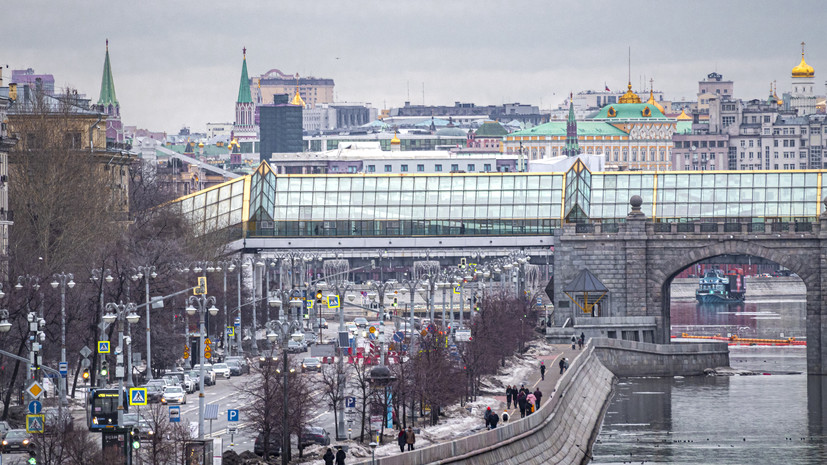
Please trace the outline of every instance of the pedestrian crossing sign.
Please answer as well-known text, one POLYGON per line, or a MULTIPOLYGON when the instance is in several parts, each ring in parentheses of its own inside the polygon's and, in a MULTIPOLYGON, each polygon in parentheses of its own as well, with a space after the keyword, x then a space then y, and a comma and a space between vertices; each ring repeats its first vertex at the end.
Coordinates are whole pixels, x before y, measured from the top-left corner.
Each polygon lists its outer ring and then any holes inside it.
POLYGON ((27 433, 44 433, 45 417, 43 414, 30 414, 26 416, 26 429, 27 433))
POLYGON ((453 293, 456 294, 460 294, 461 292, 460 286, 458 285, 457 285, 453 287, 453 293))
POLYGON ((98 341, 98 353, 101 354, 106 354, 110 353, 110 342, 108 341, 98 341))
POLYGON ((147 405, 147 388, 129 388, 129 405, 133 406, 140 405, 147 405))
POLYGON ((232 326, 227 326, 226 328, 226 332, 228 337, 234 337, 235 335, 234 327, 232 326))
POLYGON ((328 308, 340 308, 340 300, 338 295, 331 295, 327 297, 327 302, 328 308))

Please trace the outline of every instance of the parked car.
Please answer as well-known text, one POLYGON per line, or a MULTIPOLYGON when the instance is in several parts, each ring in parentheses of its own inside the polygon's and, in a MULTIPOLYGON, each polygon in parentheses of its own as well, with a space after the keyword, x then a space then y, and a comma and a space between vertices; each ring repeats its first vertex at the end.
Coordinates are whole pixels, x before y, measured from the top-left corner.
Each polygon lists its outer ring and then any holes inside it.
POLYGON ((305 357, 302 362, 302 372, 314 371, 321 372, 322 365, 319 359, 315 357, 305 357))
POLYGON ((236 360, 230 360, 226 362, 226 363, 230 370, 230 375, 233 376, 239 376, 241 375, 243 370, 241 364, 236 360))
POLYGON ((315 444, 323 446, 327 446, 330 445, 331 441, 329 434, 324 428, 315 426, 308 426, 302 429, 302 435, 300 445, 303 448, 315 444))
MULTIPOLYGON (((274 455, 278 456, 281 452, 281 435, 277 432, 271 432, 268 439, 267 454, 269 456, 274 455)), ((259 456, 264 456, 264 441, 265 433, 259 433, 256 438, 254 444, 254 453, 259 456)))
POLYGON ((13 429, 10 424, 6 421, 0 421, 0 440, 9 430, 13 429))
POLYGON ((0 449, 4 454, 12 451, 33 451, 35 448, 33 442, 33 435, 29 433, 24 429, 12 429, 7 432, 2 442, 2 447, 0 449))
POLYGON ((288 341, 287 352, 292 353, 299 353, 303 352, 307 350, 307 344, 302 341, 296 341, 292 339, 288 341))
MULTIPOLYGON (((216 375, 213 369, 212 364, 206 363, 204 366, 204 370, 205 376, 204 380, 205 385, 215 385, 216 381, 216 375)), ((200 374, 200 364, 193 365, 193 371, 200 374)))
POLYGON ((162 377, 160 380, 163 382, 165 386, 180 386, 180 383, 176 378, 172 377, 162 377))
POLYGON ((196 382, 195 382, 187 376, 186 376, 184 372, 178 371, 180 372, 168 372, 163 375, 163 378, 169 378, 177 381, 179 386, 181 386, 188 393, 192 393, 197 389, 196 382))
POLYGON ((159 380, 153 380, 146 383, 143 387, 147 389, 147 401, 150 403, 157 403, 161 402, 162 395, 166 386, 159 380))
POLYGON ((230 378, 231 374, 229 366, 225 363, 217 363, 212 365, 212 369, 216 376, 217 377, 222 377, 226 379, 230 378))
POLYGON ((311 331, 309 331, 304 333, 304 341, 305 341, 307 345, 312 345, 316 343, 317 341, 317 337, 315 333, 311 331))
POLYGON ((164 391, 162 397, 161 402, 165 404, 171 404, 175 403, 180 404, 187 404, 187 399, 185 391, 179 386, 168 386, 164 391))
POLYGON ((139 440, 148 440, 152 438, 154 434, 154 430, 148 421, 143 417, 137 413, 124 413, 123 417, 124 419, 124 425, 130 428, 137 427, 139 431, 139 440))
POLYGON ((320 322, 319 326, 324 329, 328 329, 328 323, 326 319, 322 318, 320 321, 320 322))
POLYGON ((363 328, 368 326, 368 322, 366 318, 362 317, 358 317, 354 319, 354 323, 355 323, 357 327, 363 328))

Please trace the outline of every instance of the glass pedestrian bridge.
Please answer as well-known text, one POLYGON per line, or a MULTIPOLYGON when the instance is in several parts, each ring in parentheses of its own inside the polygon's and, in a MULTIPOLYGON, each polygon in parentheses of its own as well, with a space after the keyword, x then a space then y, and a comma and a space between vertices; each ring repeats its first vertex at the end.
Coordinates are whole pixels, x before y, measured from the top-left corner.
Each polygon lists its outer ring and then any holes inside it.
POLYGON ((182 197, 168 204, 190 220, 200 235, 228 229, 235 238, 277 237, 509 236, 549 236, 564 223, 622 223, 629 212, 629 198, 638 194, 643 200, 642 211, 655 222, 733 222, 738 223, 815 222, 820 214, 822 178, 827 171, 814 170, 782 171, 602 172, 591 173, 578 158, 566 172, 548 173, 359 174, 278 175, 264 161, 252 174, 182 197))

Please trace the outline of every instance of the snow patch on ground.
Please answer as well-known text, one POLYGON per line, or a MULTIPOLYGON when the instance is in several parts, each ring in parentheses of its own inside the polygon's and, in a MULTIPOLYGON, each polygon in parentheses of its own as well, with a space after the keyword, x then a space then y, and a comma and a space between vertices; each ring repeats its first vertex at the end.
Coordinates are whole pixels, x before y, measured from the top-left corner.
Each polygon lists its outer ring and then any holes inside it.
POLYGON ((497 375, 484 377, 481 382, 481 388, 484 393, 505 396, 506 385, 519 385, 524 384, 529 387, 534 383, 534 379, 539 377, 539 357, 548 355, 552 353, 554 349, 551 345, 544 341, 539 340, 534 342, 522 356, 513 356, 506 359, 505 367, 501 368, 497 375))

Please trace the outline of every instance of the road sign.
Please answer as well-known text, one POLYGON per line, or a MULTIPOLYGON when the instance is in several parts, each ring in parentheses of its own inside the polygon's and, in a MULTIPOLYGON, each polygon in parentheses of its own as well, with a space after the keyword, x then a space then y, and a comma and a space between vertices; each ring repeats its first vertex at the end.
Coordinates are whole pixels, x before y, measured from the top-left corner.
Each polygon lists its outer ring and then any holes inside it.
POLYGON ((44 431, 45 419, 43 414, 36 415, 26 415, 26 431, 29 433, 43 433, 44 431))
POLYGON ((228 427, 228 433, 231 434, 236 434, 237 432, 237 427, 231 426, 232 427, 228 427))
POLYGON ((377 337, 376 333, 371 332, 368 336, 370 340, 375 340, 377 337))
POLYGON ((98 353, 101 354, 106 354, 110 353, 110 342, 108 341, 98 341, 97 346, 98 344, 98 353))
POLYGON ((231 422, 238 422, 239 420, 239 410, 237 409, 228 409, 227 411, 228 417, 228 421, 231 422))
POLYGON ((68 373, 68 363, 66 362, 60 362, 59 365, 59 372, 62 377, 66 377, 68 373))
POLYGON ((340 300, 338 295, 331 295, 327 297, 327 302, 328 308, 339 308, 340 306, 340 300))
POLYGON ((218 414, 219 404, 206 404, 204 411, 204 420, 217 420, 218 414))
POLYGON ((147 388, 129 388, 129 405, 147 405, 147 388))
POLYGON ((211 348, 212 341, 208 338, 206 338, 204 342, 204 357, 207 359, 211 359, 211 355, 212 347, 211 348))
POLYGON ((232 326, 227 326, 226 329, 226 333, 228 337, 234 337, 235 335, 235 328, 232 326))
POLYGON ((436 327, 433 323, 428 325, 427 330, 432 333, 436 332, 436 327))
POLYGON ((312 299, 308 299, 305 301, 305 305, 307 309, 312 309, 314 304, 314 302, 312 299))
POLYGON ((28 410, 29 414, 40 414, 42 410, 42 404, 38 401, 35 400, 28 403, 28 410))
POLYGON ((26 391, 31 397, 35 399, 39 399, 42 394, 43 394, 44 390, 41 384, 35 380, 33 380, 26 390, 26 391))
POLYGON ((200 276, 202 277, 198 277, 198 283, 197 287, 193 288, 193 291, 194 295, 203 295, 207 294, 207 278, 204 276, 200 276))
POLYGON ((80 355, 85 358, 89 357, 92 353, 92 350, 90 349, 86 346, 84 346, 80 351, 80 355))
POLYGON ((427 336, 428 332, 427 330, 423 329, 420 333, 422 337, 423 337, 427 336))
POLYGON ((374 326, 370 326, 369 328, 369 332, 372 334, 376 332, 376 327, 374 326))
POLYGON ((189 351, 189 347, 187 346, 185 346, 183 357, 185 360, 189 358, 190 354, 189 351))
POLYGON ((172 423, 179 423, 180 421, 180 407, 178 406, 170 406, 169 409, 169 422, 172 423))
POLYGON ((459 285, 457 285, 453 287, 453 290, 454 294, 461 294, 461 290, 459 285))
POLYGON ((401 331, 396 331, 393 336, 393 340, 398 343, 400 343, 404 341, 404 333, 401 331))
POLYGON ((348 408, 355 408, 356 406, 356 397, 354 396, 347 396, 345 400, 345 407, 348 408))

